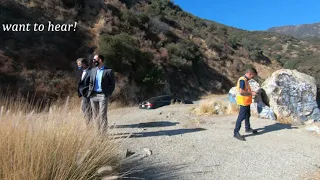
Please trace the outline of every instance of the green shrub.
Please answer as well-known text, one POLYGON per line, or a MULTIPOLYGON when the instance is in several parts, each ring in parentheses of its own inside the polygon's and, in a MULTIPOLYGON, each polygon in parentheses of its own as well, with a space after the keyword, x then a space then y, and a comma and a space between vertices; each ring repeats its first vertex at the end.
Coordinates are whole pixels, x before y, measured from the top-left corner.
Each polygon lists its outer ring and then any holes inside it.
POLYGON ((274 59, 278 62, 282 62, 280 61, 282 57, 280 54, 276 54, 274 57, 274 59))
POLYGON ((254 50, 250 52, 249 51, 249 55, 252 60, 256 60, 260 59, 264 57, 263 52, 263 51, 259 49, 256 49, 254 50))
POLYGON ((131 28, 133 27, 137 27, 144 28, 145 24, 149 22, 149 18, 146 14, 142 13, 136 13, 130 10, 123 10, 125 11, 121 11, 120 16, 121 14, 120 18, 122 22, 122 26, 127 30, 133 29, 131 28))
POLYGON ((247 51, 251 51, 254 50, 255 46, 254 48, 254 43, 250 40, 246 38, 243 38, 241 41, 241 43, 243 46, 247 51))
POLYGON ((294 50, 295 48, 292 43, 289 43, 288 48, 288 50, 294 50))
POLYGON ((213 23, 208 26, 208 31, 212 33, 216 31, 217 28, 215 24, 213 24, 213 23))
POLYGON ((162 72, 159 68, 155 68, 151 60, 153 59, 153 54, 149 52, 143 52, 138 48, 138 43, 129 35, 125 33, 122 33, 114 36, 106 35, 101 36, 100 41, 100 45, 99 52, 106 57, 106 63, 116 71, 125 74, 130 75, 134 74, 133 78, 137 84, 145 87, 150 90, 155 88, 159 88, 162 84, 162 72))
POLYGON ((168 49, 169 56, 171 55, 175 55, 184 59, 185 59, 189 61, 197 61, 201 55, 201 53, 196 45, 189 41, 183 41, 181 42, 175 43, 171 43, 166 45, 167 51, 168 49))
POLYGON ((279 51, 283 50, 283 48, 281 44, 278 44, 274 45, 272 49, 275 51, 279 51))
POLYGON ((221 38, 227 38, 228 34, 228 32, 227 28, 223 27, 218 27, 216 31, 216 35, 220 37, 221 38))
POLYGON ((150 90, 154 90, 158 88, 162 88, 160 87, 163 86, 164 79, 163 81, 163 77, 164 78, 162 69, 159 67, 149 64, 145 65, 147 66, 140 66, 135 72, 134 80, 138 83, 137 84, 145 87, 150 90))
POLYGON ((174 43, 170 43, 166 45, 166 48, 168 52, 170 61, 169 60, 170 64, 176 67, 186 74, 188 73, 192 73, 193 67, 195 67, 198 62, 200 61, 201 57, 201 53, 196 45, 189 41, 182 41, 180 42, 174 43))
POLYGON ((239 39, 237 36, 233 35, 232 35, 228 37, 228 43, 233 49, 237 49, 238 45, 239 39))
POLYGON ((122 21, 126 21, 130 23, 130 25, 136 25, 138 24, 138 20, 136 16, 132 11, 128 10, 123 10, 125 11, 121 11, 121 17, 120 17, 122 21))
POLYGON ((179 7, 178 7, 171 2, 167 0, 152 0, 150 5, 147 8, 147 13, 153 16, 162 15, 171 15, 173 16, 178 9, 179 11, 179 7))
POLYGON ((101 54, 105 56, 107 64, 109 65, 117 71, 120 72, 125 72, 129 70, 133 63, 137 60, 140 54, 140 50, 138 49, 137 48, 137 44, 133 38, 129 35, 125 33, 123 33, 113 36, 107 35, 103 35, 100 37, 99 46, 99 50, 101 54))
POLYGON ((283 67, 287 69, 296 69, 297 65, 298 65, 298 61, 296 60, 288 60, 284 63, 283 67))
POLYGON ((149 30, 154 33, 158 34, 163 33, 167 33, 170 29, 169 25, 161 21, 157 18, 153 18, 148 22, 149 28, 149 30))
POLYGON ((175 21, 175 20, 168 18, 164 16, 162 16, 160 17, 160 21, 161 21, 173 27, 174 28, 181 29, 181 28, 180 24, 175 21))
POLYGON ((223 48, 223 45, 218 42, 217 40, 210 36, 205 39, 205 40, 208 47, 208 48, 213 49, 218 52, 221 52, 223 48))

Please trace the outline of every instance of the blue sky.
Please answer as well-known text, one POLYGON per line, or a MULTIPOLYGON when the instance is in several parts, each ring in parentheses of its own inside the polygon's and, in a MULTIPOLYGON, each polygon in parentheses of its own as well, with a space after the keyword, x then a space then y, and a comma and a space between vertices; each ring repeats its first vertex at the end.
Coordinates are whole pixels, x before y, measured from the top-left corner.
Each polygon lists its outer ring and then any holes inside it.
POLYGON ((196 16, 234 27, 247 30, 266 30, 271 27, 287 25, 294 25, 315 23, 320 21, 320 0, 174 0, 173 2, 178 5, 184 10, 196 16))

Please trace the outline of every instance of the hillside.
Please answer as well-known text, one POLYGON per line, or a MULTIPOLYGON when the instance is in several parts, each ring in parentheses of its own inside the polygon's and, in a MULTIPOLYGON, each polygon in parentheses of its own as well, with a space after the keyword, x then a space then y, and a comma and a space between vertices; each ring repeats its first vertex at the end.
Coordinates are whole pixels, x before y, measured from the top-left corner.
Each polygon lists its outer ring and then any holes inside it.
POLYGON ((293 36, 299 38, 320 38, 320 23, 312 23, 314 24, 309 24, 295 25, 287 26, 273 27, 268 29, 267 31, 271 32, 275 32, 287 35, 293 36))
POLYGON ((47 0, 43 1, 37 0, 24 1, 20 0, 12 1, 8 0, 0 3, 0 24, 11 23, 31 23, 52 21, 52 23, 78 23, 76 31, 66 32, 4 32, 0 31, 0 88, 5 89, 9 84, 11 89, 19 90, 23 95, 28 92, 36 93, 39 98, 44 96, 49 100, 76 93, 76 71, 75 60, 79 57, 87 57, 92 58, 91 54, 94 50, 106 56, 108 66, 115 68, 117 80, 117 86, 111 101, 115 100, 124 104, 135 103, 154 95, 174 93, 193 99, 208 93, 225 93, 235 84, 236 80, 247 67, 256 67, 262 80, 275 70, 283 66, 289 68, 299 68, 307 73, 317 77, 319 50, 319 44, 274 33, 260 32, 250 32, 236 29, 198 18, 184 11, 178 6, 166 0, 110 0, 106 1, 94 0, 89 1, 47 0), (306 60, 312 64, 302 66, 306 60))

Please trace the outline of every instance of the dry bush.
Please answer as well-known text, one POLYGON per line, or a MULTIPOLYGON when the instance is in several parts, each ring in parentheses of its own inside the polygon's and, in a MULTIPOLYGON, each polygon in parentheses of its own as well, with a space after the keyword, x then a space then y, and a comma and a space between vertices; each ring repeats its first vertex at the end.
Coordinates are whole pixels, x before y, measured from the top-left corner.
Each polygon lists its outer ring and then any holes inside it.
POLYGON ((230 103, 229 101, 228 107, 227 114, 238 114, 240 109, 240 106, 236 104, 230 103))
POLYGON ((227 114, 228 112, 228 108, 225 104, 225 103, 221 101, 216 101, 207 99, 205 100, 200 101, 199 107, 193 110, 194 113, 198 115, 210 115, 227 114))
POLYGON ((293 124, 293 121, 291 117, 286 117, 288 118, 278 118, 277 121, 282 124, 293 124))
POLYGON ((208 100, 203 100, 205 101, 201 101, 199 105, 198 112, 198 114, 207 114, 211 115, 214 114, 214 105, 213 103, 215 102, 208 100))
POLYGON ((94 38, 93 43, 96 45, 100 44, 98 43, 99 39, 101 33, 105 27, 106 24, 105 19, 102 15, 94 24, 92 29, 90 31, 91 35, 92 34, 94 38))
POLYGON ((100 175, 96 171, 103 166, 110 170, 103 176, 118 176, 116 172, 118 161, 116 153, 117 147, 108 136, 97 135, 93 129, 88 127, 84 123, 84 119, 78 106, 71 106, 68 100, 63 106, 52 106, 48 108, 49 112, 36 113, 36 110, 30 111, 32 107, 23 101, 13 97, 6 97, 0 96, 0 107, 1 105, 0 119, 0 179, 22 179, 26 180, 41 179, 98 179, 100 175))

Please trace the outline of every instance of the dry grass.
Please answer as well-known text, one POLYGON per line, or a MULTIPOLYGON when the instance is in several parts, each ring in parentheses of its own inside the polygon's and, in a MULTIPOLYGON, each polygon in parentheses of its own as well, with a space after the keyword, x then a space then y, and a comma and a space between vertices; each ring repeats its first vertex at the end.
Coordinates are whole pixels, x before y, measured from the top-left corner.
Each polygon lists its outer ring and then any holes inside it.
POLYGON ((98 46, 99 45, 98 41, 99 41, 100 34, 105 26, 106 24, 105 19, 103 15, 100 16, 100 17, 95 23, 93 27, 93 28, 90 29, 90 33, 92 34, 94 38, 93 37, 93 42, 92 42, 93 44, 98 46))
POLYGON ((289 118, 278 118, 277 121, 282 124, 293 124, 293 121, 291 117, 287 117, 289 118))
POLYGON ((98 179, 100 175, 96 171, 103 166, 110 170, 103 176, 117 176, 116 172, 118 160, 116 155, 117 146, 107 136, 97 135, 94 130, 86 126, 78 105, 74 106, 67 101, 64 106, 56 106, 48 107, 49 112, 36 113, 36 110, 30 111, 32 106, 26 103, 22 100, 0 96, 0 104, 1 108, 0 117, 0 179, 22 179, 26 180, 41 179, 98 179))
POLYGON ((236 104, 230 103, 229 101, 227 112, 227 114, 238 114, 240 109, 240 106, 236 104))
POLYGON ((222 101, 218 101, 207 99, 203 100, 201 100, 198 108, 196 108, 192 111, 197 115, 215 115, 220 113, 227 114, 228 112, 228 108, 222 101))

